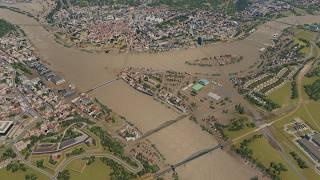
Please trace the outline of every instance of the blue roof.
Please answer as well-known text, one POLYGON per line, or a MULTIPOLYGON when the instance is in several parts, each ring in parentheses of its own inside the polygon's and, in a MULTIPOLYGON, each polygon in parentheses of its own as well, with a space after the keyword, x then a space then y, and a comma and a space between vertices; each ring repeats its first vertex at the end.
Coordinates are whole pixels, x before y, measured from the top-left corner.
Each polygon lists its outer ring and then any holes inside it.
POLYGON ((208 85, 209 83, 210 82, 206 79, 203 79, 199 80, 199 83, 203 85, 208 85))

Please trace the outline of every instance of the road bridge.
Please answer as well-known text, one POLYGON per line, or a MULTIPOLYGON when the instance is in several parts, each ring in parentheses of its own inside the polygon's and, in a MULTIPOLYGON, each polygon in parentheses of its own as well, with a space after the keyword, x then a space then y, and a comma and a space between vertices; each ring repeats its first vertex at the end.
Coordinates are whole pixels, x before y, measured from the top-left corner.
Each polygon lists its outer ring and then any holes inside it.
POLYGON ((187 117, 190 114, 185 114, 178 116, 176 119, 167 121, 162 124, 158 127, 154 129, 150 130, 145 133, 139 138, 136 140, 140 140, 152 135, 153 134, 158 132, 163 129, 168 127, 173 124, 187 117))
POLYGON ((224 144, 219 144, 202 150, 201 150, 195 153, 183 160, 173 165, 171 165, 171 167, 166 169, 159 172, 154 175, 155 178, 162 176, 171 171, 175 171, 175 169, 188 163, 209 153, 219 149, 222 149, 224 146, 224 144))
POLYGON ((117 78, 115 79, 109 80, 97 85, 92 88, 85 91, 85 93, 89 93, 95 90, 104 86, 112 83, 120 79, 121 78, 117 78))

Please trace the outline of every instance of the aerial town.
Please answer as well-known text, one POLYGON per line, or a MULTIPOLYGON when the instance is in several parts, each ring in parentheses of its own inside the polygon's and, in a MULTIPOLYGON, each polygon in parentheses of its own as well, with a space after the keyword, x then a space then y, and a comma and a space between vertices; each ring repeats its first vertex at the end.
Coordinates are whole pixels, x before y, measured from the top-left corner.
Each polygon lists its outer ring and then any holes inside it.
POLYGON ((185 180, 189 179, 210 180, 214 179, 229 180, 316 180, 320 178, 320 0, 314 0, 136 0, 0 0, 0 179, 35 180, 80 180, 84 179, 107 180, 185 180))
POLYGON ((155 7, 143 5, 135 7, 125 6, 94 6, 92 7, 74 6, 67 8, 61 8, 52 18, 50 22, 59 29, 56 35, 57 39, 68 46, 71 45, 80 48, 92 50, 99 49, 107 52, 114 51, 133 51, 137 52, 150 51, 167 51, 171 49, 192 48, 206 44, 210 44, 219 41, 225 41, 239 38, 246 35, 248 30, 254 24, 246 19, 261 17, 271 16, 277 12, 282 11, 288 11, 292 8, 288 3, 273 1, 270 3, 253 3, 251 8, 236 15, 238 20, 234 20, 234 17, 222 13, 205 10, 191 11, 171 9, 166 7, 155 7))

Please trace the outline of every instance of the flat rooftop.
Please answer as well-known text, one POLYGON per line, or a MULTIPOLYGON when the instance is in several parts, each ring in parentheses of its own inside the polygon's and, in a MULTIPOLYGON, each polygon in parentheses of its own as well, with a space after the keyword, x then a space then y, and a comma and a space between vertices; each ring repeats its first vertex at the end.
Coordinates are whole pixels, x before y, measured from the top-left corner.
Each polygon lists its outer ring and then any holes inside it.
POLYGON ((6 134, 8 130, 9 130, 13 123, 13 121, 0 121, 0 134, 6 134))
POLYGON ((313 135, 312 138, 313 142, 315 142, 319 147, 320 145, 320 133, 317 133, 313 135))
POLYGON ((297 142, 307 151, 309 155, 315 159, 315 160, 320 161, 320 151, 317 146, 312 143, 306 139, 304 138, 297 140, 297 142))

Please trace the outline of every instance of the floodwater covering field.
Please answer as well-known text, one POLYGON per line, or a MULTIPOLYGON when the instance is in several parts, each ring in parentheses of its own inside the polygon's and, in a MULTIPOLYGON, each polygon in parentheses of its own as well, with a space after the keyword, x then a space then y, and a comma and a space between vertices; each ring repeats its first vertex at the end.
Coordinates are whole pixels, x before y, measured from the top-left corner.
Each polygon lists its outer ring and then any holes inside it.
MULTIPOLYGON (((14 24, 20 25, 36 48, 41 60, 47 63, 51 69, 59 73, 64 76, 66 80, 74 85, 81 91, 87 90, 101 83, 115 78, 122 68, 128 66, 145 67, 162 70, 170 70, 190 72, 198 72, 211 73, 224 71, 226 73, 244 71, 257 61, 259 57, 259 49, 263 48, 267 44, 271 43, 270 38, 276 33, 280 33, 287 25, 276 22, 270 22, 259 27, 251 36, 244 40, 217 44, 199 48, 185 50, 185 49, 155 54, 143 53, 139 54, 133 53, 114 54, 92 53, 88 53, 75 49, 65 47, 55 42, 53 34, 47 31, 33 19, 29 17, 0 8, 0 17, 5 19, 14 24), (184 63, 187 60, 223 54, 236 54, 244 56, 244 60, 239 63, 230 65, 223 67, 202 67, 190 66, 184 63)), ((115 111, 124 116, 138 127, 143 132, 157 127, 162 123, 176 118, 178 114, 155 101, 149 97, 136 91, 121 81, 116 82, 100 88, 90 94, 109 106, 115 111)), ((175 163, 202 149, 216 145, 217 141, 214 137, 201 130, 199 126, 193 122, 185 119, 149 137, 149 138, 166 158, 166 162, 170 164, 175 163)), ((217 150, 205 156, 193 161, 185 166, 177 170, 182 179, 248 179, 258 172, 244 165, 238 160, 226 152, 221 150, 217 150)), ((285 22, 302 24, 315 21, 320 18, 316 16, 301 16, 299 17, 290 17, 279 20, 285 22)))

